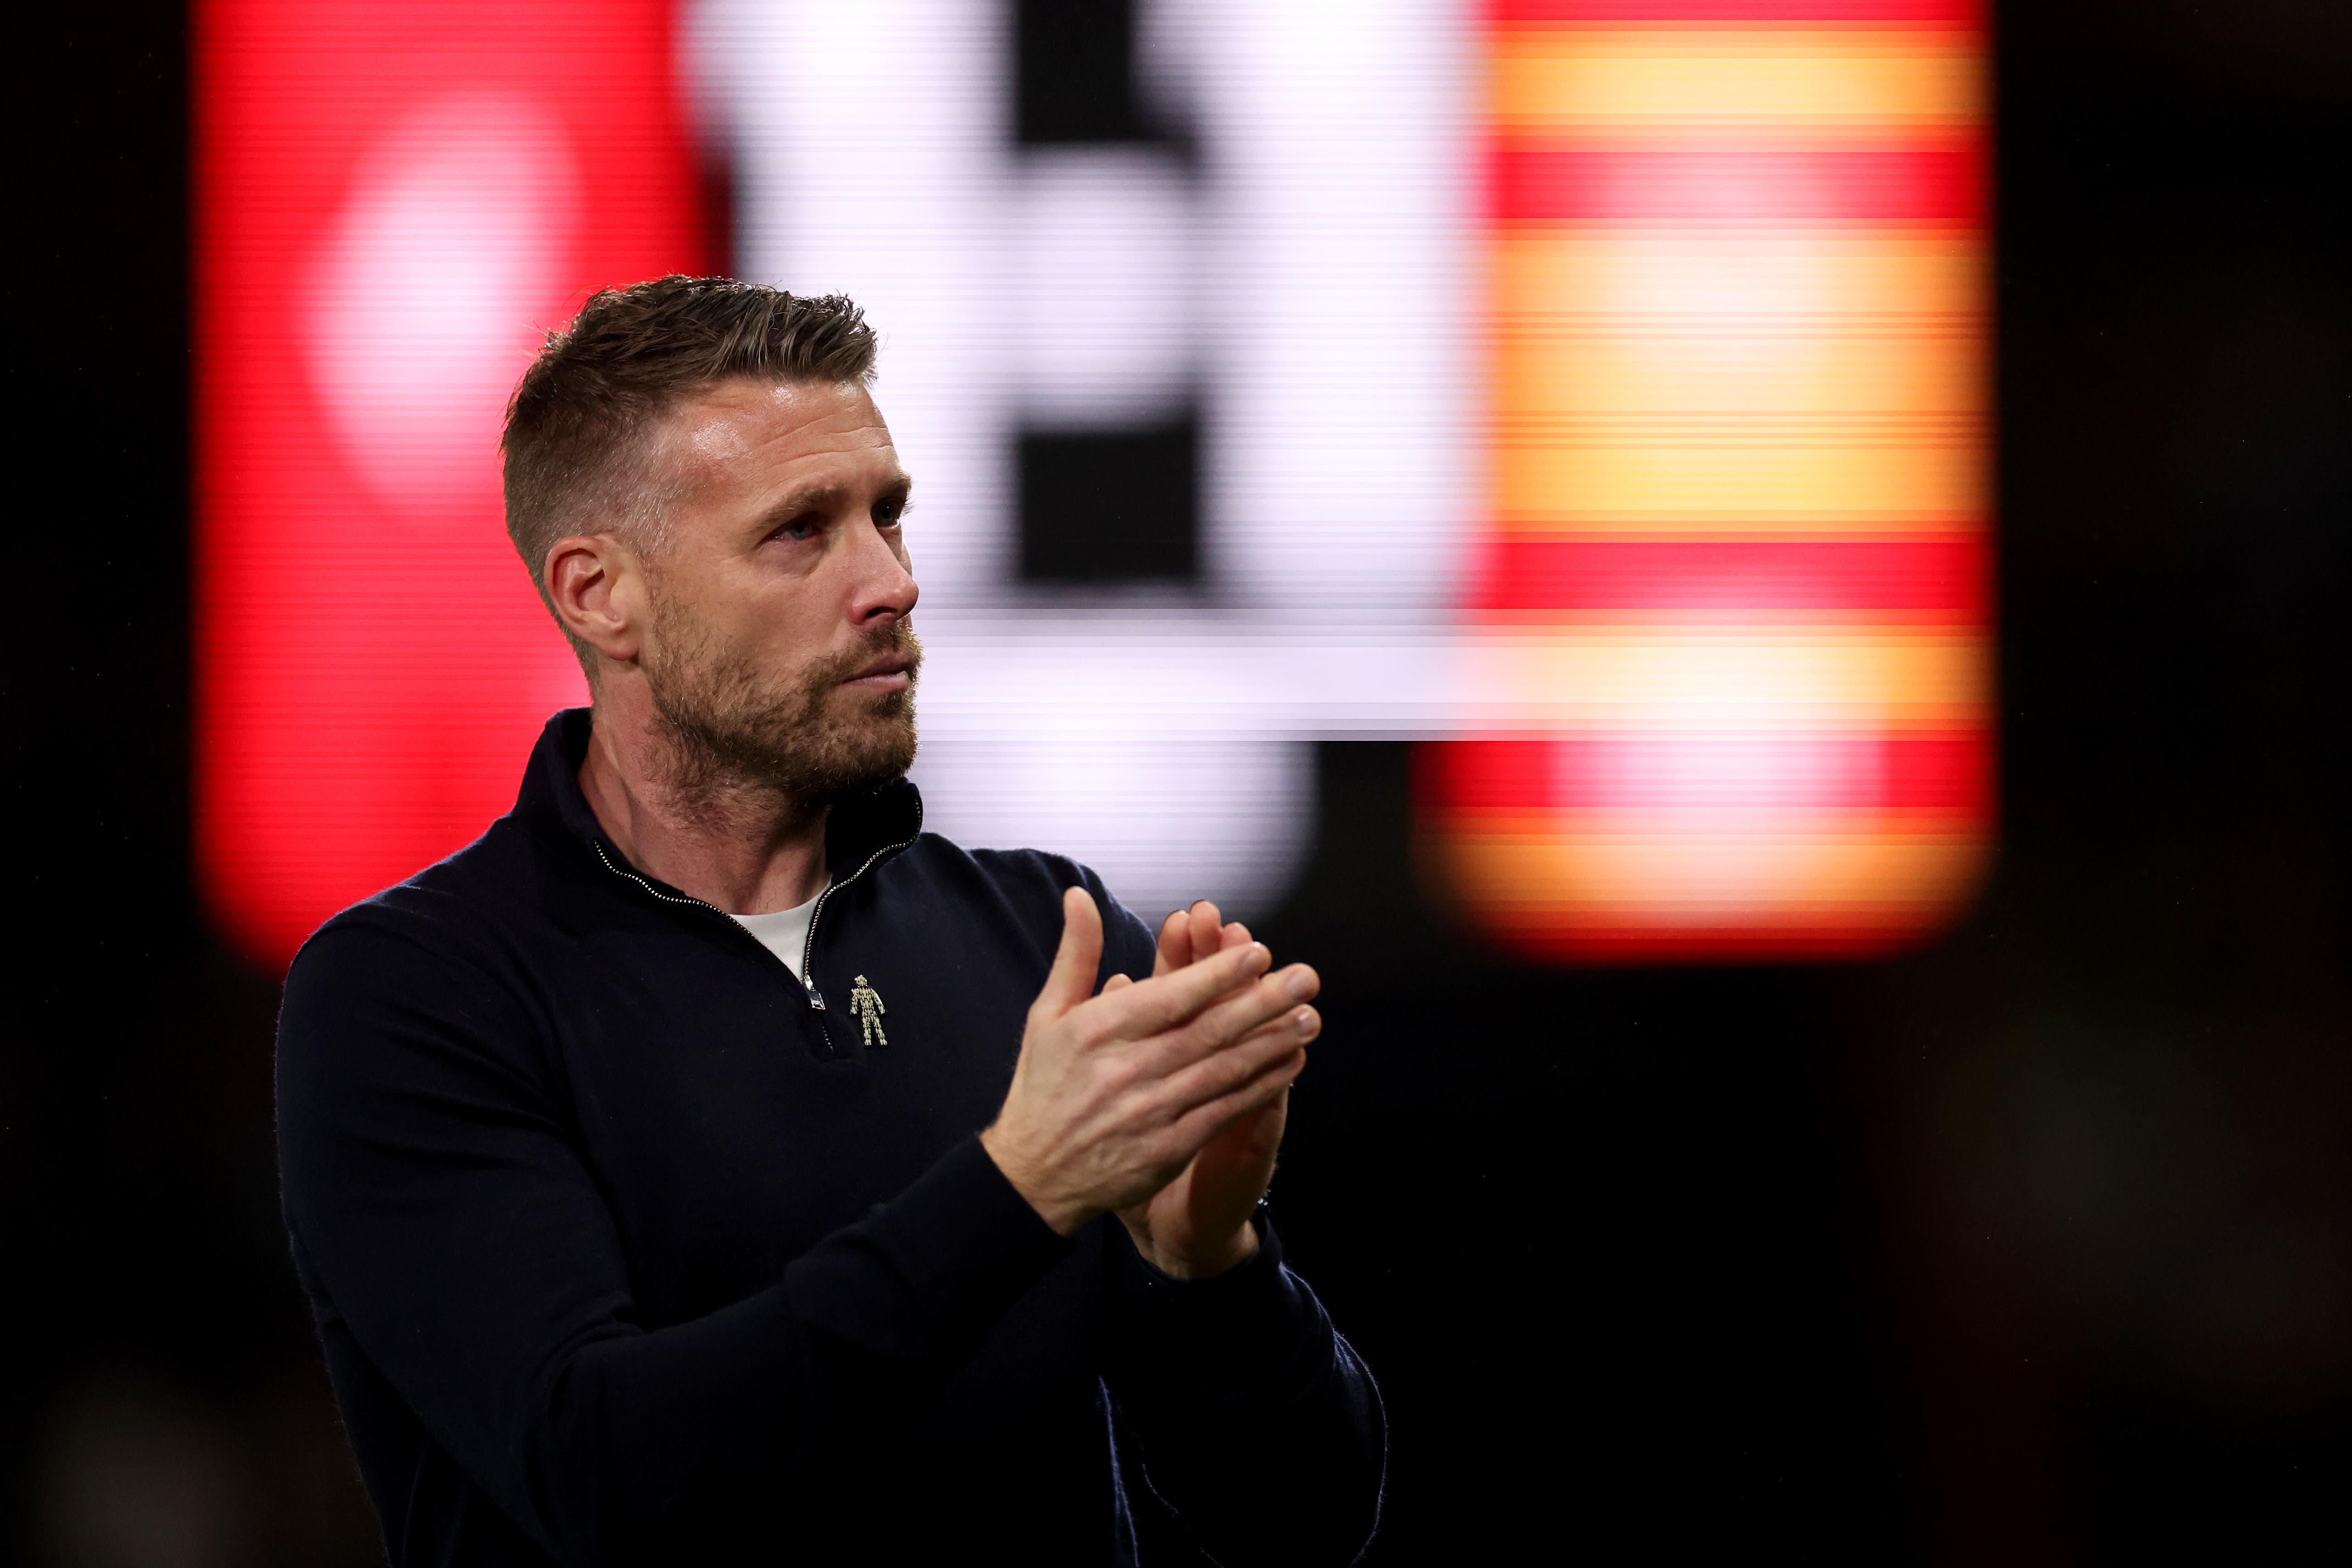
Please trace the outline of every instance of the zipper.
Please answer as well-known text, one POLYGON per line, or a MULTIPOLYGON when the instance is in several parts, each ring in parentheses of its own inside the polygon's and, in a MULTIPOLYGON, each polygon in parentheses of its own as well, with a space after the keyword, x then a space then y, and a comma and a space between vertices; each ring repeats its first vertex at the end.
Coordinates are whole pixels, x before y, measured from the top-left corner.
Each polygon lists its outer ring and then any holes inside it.
MULTIPOLYGON (((882 858, 909 846, 920 835, 923 808, 918 799, 914 831, 907 839, 877 850, 848 877, 828 885, 819 895, 804 942, 802 972, 803 988, 814 1010, 827 1011, 826 1003, 815 982, 813 967, 814 948, 819 921, 826 904, 835 892, 858 880, 882 858)), ((699 907, 726 921, 730 927, 741 932, 740 923, 709 903, 692 896, 667 894, 635 872, 614 864, 601 844, 592 843, 601 862, 610 873, 632 881, 659 901, 699 907)))
POLYGON ((802 973, 805 977, 804 984, 814 1009, 826 1011, 826 1004, 816 984, 814 970, 814 948, 821 917, 833 894, 841 888, 854 883, 883 857, 908 847, 922 831, 923 805, 918 797, 913 832, 904 841, 877 850, 848 877, 830 884, 820 894, 811 918, 804 942, 802 973))
POLYGON ((703 900, 688 895, 673 895, 663 892, 634 871, 614 865, 601 845, 592 845, 605 868, 614 874, 635 883, 659 901, 701 908, 718 916, 737 933, 751 940, 772 961, 775 957, 747 931, 738 920, 703 900))
POLYGON ((688 895, 675 895, 665 894, 638 873, 614 865, 600 845, 591 842, 600 859, 609 872, 635 883, 650 894, 660 901, 700 907, 734 924, 733 918, 705 901, 688 895))

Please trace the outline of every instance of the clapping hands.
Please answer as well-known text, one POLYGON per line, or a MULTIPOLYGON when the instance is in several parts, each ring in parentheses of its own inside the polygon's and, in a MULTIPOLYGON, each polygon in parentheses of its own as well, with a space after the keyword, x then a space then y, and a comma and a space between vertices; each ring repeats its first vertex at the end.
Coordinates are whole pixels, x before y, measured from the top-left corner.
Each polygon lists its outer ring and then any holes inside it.
POLYGON ((1101 915, 1083 888, 1065 894, 1065 933, 1051 972, 1031 1010, 1011 1090, 982 1144, 1013 1186, 1059 1234, 1071 1235, 1102 1212, 1118 1211, 1146 1260, 1177 1278, 1206 1278, 1238 1265, 1257 1249, 1250 1214, 1269 1183, 1284 1125, 1286 1089, 1305 1064, 1305 1045, 1320 1031, 1320 1017, 1307 1003, 1319 989, 1319 978, 1303 964, 1269 973, 1271 954, 1205 901, 1163 924, 1153 977, 1140 983, 1118 976, 1089 997, 1102 951, 1101 915))
MULTIPOLYGON (((1255 1251, 1258 1240, 1249 1218, 1270 1184, 1286 1120, 1287 1084, 1255 1107, 1240 1113, 1218 1130, 1170 1184, 1148 1200, 1118 1211, 1140 1253, 1163 1271, 1182 1278, 1209 1277, 1236 1265, 1255 1251)), ((1153 977, 1160 977, 1253 943, 1249 931, 1240 923, 1223 923, 1216 904, 1204 900, 1168 916, 1160 933, 1153 977)), ((1305 1064, 1303 1043, 1296 1053, 1297 1067, 1305 1064)), ((1126 977, 1114 977, 1107 989, 1118 986, 1126 977)), ((1297 971, 1311 977, 1314 971, 1299 965, 1297 971)))

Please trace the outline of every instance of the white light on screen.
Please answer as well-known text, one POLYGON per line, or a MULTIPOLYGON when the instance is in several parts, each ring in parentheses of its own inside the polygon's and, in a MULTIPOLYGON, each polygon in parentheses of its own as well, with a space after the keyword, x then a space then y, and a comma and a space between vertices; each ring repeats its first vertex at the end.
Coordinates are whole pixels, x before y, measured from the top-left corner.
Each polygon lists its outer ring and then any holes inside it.
POLYGON ((739 271, 802 293, 845 291, 866 306, 884 341, 877 395, 919 486, 908 538, 924 591, 923 782, 930 824, 968 844, 1049 847, 1096 864, 1122 900, 1154 912, 1205 894, 1244 915, 1265 914, 1293 882, 1315 833, 1311 741, 1320 735, 1400 734, 1399 713, 1442 730, 1448 721, 1389 681, 1448 613, 1479 507, 1467 424, 1470 176, 1465 32, 1452 6, 1418 0, 1281 6, 1167 0, 1140 6, 1140 68, 1147 89, 1196 142, 1196 160, 1143 145, 1019 149, 1011 127, 1012 37, 1000 0, 901 0, 852 7, 791 0, 706 0, 693 21, 698 67, 737 148, 739 271), (1197 405, 1203 434, 1201 584, 1122 613, 1092 595, 1018 581, 1012 462, 1017 431, 1123 431, 1161 421, 1197 405), (1299 656, 1267 660, 1270 637, 1299 656))
POLYGON ((1192 180, 1171 155, 1150 148, 1043 149, 1023 156, 1013 172, 1009 203, 1010 287, 1021 308, 1010 329, 1014 392, 1024 423, 1035 429, 1078 431, 1130 428, 1180 413, 1200 370, 1194 292, 1200 246, 1192 180))
POLYGON ((362 159, 314 268, 306 341, 310 374, 344 453, 375 495, 407 517, 429 522, 472 521, 467 503, 496 499, 495 441, 506 401, 555 308, 579 204, 577 165, 560 123, 527 98, 472 91, 432 101, 395 124, 362 159))
POLYGON ((1205 196, 1209 366, 1208 569, 1224 595, 1284 619, 1386 627, 1443 622, 1457 603, 1464 556, 1485 508, 1474 444, 1476 174, 1471 134, 1473 66, 1461 6, 1424 0, 1270 5, 1246 0, 1158 0, 1145 8, 1146 65, 1202 140, 1212 181, 1205 196))

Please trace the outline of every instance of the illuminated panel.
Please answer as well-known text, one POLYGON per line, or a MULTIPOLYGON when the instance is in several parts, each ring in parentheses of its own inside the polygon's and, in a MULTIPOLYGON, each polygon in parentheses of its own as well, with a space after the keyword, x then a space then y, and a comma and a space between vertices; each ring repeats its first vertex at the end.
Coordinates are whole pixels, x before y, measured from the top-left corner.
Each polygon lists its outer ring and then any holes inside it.
POLYGON ((1496 0, 1487 9, 1488 456, 1494 527, 1466 597, 1469 622, 1510 653, 1518 684, 1549 694, 1548 730, 1502 730, 1423 748, 1419 789, 1428 844, 1463 903, 1508 946, 1532 956, 1612 960, 1867 956, 1898 947, 1947 920, 1980 874, 1991 821, 1984 276, 1985 161, 1981 16, 1969 0, 1496 0))
POLYGON ((740 276, 799 291, 842 289, 865 304, 884 335, 876 394, 919 486, 907 536, 923 592, 922 784, 929 826, 969 846, 1043 845, 1090 862, 1121 900, 1153 913, 1206 895, 1251 920, 1280 905, 1315 842, 1314 737, 1449 733, 1462 723, 1456 667, 1475 662, 1453 623, 1461 569, 1481 529, 1465 390, 1476 181, 1463 110, 1475 26, 1439 0, 1351 0, 1345 7, 1222 0, 1137 0, 1138 92, 1183 129, 1185 145, 1020 143, 1014 112, 1018 30, 1003 0, 699 0, 689 14, 710 114, 732 146, 740 276), (1018 455, 1026 434, 1132 432, 1184 411, 1198 420, 1197 568, 1189 580, 1091 583, 1024 578, 1018 455))
POLYGON ((589 287, 711 267, 700 235, 699 178, 674 89, 672 12, 657 0, 509 0, 471 6, 413 0, 200 0, 194 9, 196 425, 196 854, 211 912, 249 956, 278 965, 324 916, 464 844, 509 805, 527 750, 550 711, 584 699, 583 681, 503 536, 496 450, 504 400, 541 333, 570 318, 589 287))

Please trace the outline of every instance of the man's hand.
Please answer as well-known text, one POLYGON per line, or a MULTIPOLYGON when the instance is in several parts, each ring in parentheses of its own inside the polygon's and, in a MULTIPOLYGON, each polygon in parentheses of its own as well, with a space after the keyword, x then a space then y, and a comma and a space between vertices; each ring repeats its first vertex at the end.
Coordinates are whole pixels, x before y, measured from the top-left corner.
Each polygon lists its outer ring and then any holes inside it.
POLYGON ((1315 975, 1300 965, 1269 975, 1270 954, 1246 939, 1203 960, 1141 983, 1114 984, 1089 998, 1103 946, 1100 913, 1083 888, 1065 895, 1065 932, 1052 969, 1030 1013, 1012 1085, 996 1121, 981 1135, 983 1146, 1006 1177, 1055 1232, 1069 1237, 1102 1213, 1141 1204, 1166 1187, 1223 1129, 1277 1101, 1305 1062, 1303 1047, 1320 1029, 1316 1010, 1300 1004, 1318 988, 1315 975))
MULTIPOLYGON (((1286 1119, 1287 1084, 1282 1091, 1225 1124, 1168 1186, 1145 1201, 1119 1211, 1139 1252, 1162 1271, 1181 1278, 1207 1278, 1224 1271, 1254 1255, 1259 1241, 1249 1217, 1269 1186, 1286 1119)), ((1215 904, 1202 901, 1170 915, 1160 930, 1154 972, 1155 979, 1254 944, 1244 925, 1223 923, 1215 904)))

